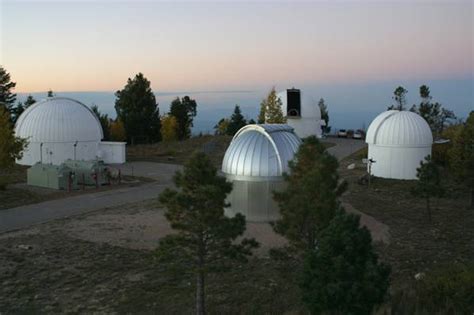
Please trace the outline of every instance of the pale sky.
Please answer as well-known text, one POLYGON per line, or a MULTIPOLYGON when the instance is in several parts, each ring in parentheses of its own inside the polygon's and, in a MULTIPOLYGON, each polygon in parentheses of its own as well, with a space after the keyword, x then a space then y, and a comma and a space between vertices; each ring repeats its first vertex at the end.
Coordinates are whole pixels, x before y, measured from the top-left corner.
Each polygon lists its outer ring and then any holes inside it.
POLYGON ((114 91, 123 87, 127 78, 141 71, 151 80, 154 91, 213 90, 247 90, 275 85, 362 84, 373 82, 404 80, 441 80, 472 79, 474 75, 473 32, 473 1, 401 1, 271 2, 214 2, 170 3, 146 1, 125 1, 33 2, 0 0, 1 19, 0 62, 13 76, 18 92, 53 91, 114 91))

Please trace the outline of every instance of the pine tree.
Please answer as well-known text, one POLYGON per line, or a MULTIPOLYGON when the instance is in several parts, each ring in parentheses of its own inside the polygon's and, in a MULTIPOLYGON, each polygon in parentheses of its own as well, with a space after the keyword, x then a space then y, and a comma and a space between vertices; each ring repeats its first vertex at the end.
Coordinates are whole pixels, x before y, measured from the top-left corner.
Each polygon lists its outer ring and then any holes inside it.
POLYGON ((429 223, 432 219, 431 212, 431 206, 430 201, 432 197, 440 197, 444 194, 444 190, 441 184, 441 178, 440 173, 438 167, 432 159, 429 154, 425 159, 425 161, 420 161, 420 166, 417 170, 417 175, 418 181, 416 186, 413 191, 415 195, 425 199, 426 201, 426 207, 429 223))
POLYGON ((11 81, 10 74, 0 65, 0 107, 4 107, 10 114, 13 106, 16 100, 16 94, 12 92, 16 88, 16 83, 11 81))
POLYGON ((13 108, 11 110, 12 123, 15 124, 18 119, 23 112, 29 107, 35 103, 37 101, 30 95, 29 94, 25 102, 24 103, 20 102, 16 103, 18 104, 13 108))
POLYGON ((246 120, 241 113, 240 107, 237 105, 235 105, 234 111, 230 119, 226 134, 227 133, 229 135, 233 135, 239 130, 246 125, 247 125, 247 121, 246 120))
POLYGON ((444 129, 447 122, 456 118, 456 117, 452 111, 443 108, 441 104, 437 102, 433 103, 429 87, 425 85, 421 85, 419 90, 420 94, 421 101, 419 106, 413 105, 410 111, 415 112, 425 119, 427 123, 428 123, 433 134, 437 137, 441 135, 444 129))
POLYGON ((52 90, 48 90, 47 93, 47 97, 54 97, 55 95, 52 90))
POLYGON ((18 120, 18 119, 23 112, 24 112, 25 108, 24 104, 22 102, 18 102, 16 106, 15 107, 11 109, 11 122, 12 122, 14 126, 18 120))
POLYGON ((191 127, 193 127, 193 119, 197 114, 197 105, 196 101, 188 96, 185 96, 181 99, 178 97, 171 102, 169 114, 175 117, 177 121, 177 132, 178 140, 183 140, 189 138, 191 135, 191 127))
POLYGON ((143 143, 156 142, 161 140, 161 136, 160 132, 161 126, 158 105, 154 94, 150 86, 150 81, 147 80, 142 73, 138 73, 134 79, 129 78, 124 88, 115 93, 116 98, 115 107, 118 119, 123 122, 127 137, 127 141, 132 144, 139 143, 143 143))
POLYGON ((310 250, 315 248, 317 244, 317 236, 320 231, 327 226, 339 208, 338 198, 346 188, 346 182, 340 183, 337 171, 338 165, 337 159, 326 151, 324 147, 314 136, 308 138, 300 146, 293 160, 289 162, 290 174, 284 174, 284 179, 287 184, 286 190, 274 193, 274 197, 279 206, 281 217, 274 225, 274 230, 289 240, 291 246, 300 250, 310 250))
POLYGON ((450 165, 453 172, 457 179, 466 185, 470 189, 471 197, 470 207, 474 210, 474 111, 471 111, 464 125, 455 135, 452 147, 449 152, 450 160, 450 165))
POLYGON ((324 120, 325 124, 325 126, 323 126, 323 129, 324 133, 329 133, 331 129, 331 128, 329 125, 329 115, 327 107, 323 98, 321 98, 318 103, 318 107, 320 108, 321 115, 321 119, 324 120))
POLYGON ((264 98, 261 102, 260 107, 259 116, 258 114, 257 120, 258 124, 263 124, 265 123, 266 111, 266 101, 264 98))
POLYGON ((380 263, 372 245, 372 241, 369 231, 364 227, 360 228, 359 217, 353 214, 349 214, 339 211, 329 224, 318 236, 318 246, 309 252, 305 259, 305 264, 302 277, 301 286, 304 301, 312 314, 372 314, 374 307, 382 303, 389 286, 389 279, 390 269, 387 265, 380 263))
POLYGON ((28 96, 25 102, 23 103, 24 109, 26 109, 35 103, 36 103, 36 101, 32 95, 28 95, 28 96))
POLYGON ((395 89, 393 98, 395 101, 395 105, 388 106, 388 110, 397 110, 401 111, 406 109, 406 95, 408 91, 404 88, 404 87, 400 86, 395 89))
POLYGON ((98 106, 94 104, 91 108, 91 109, 97 117, 98 118, 102 128, 103 132, 103 140, 108 141, 110 141, 110 120, 107 114, 103 114, 99 111, 98 106))
MULTIPOLYGON (((22 157, 23 151, 27 144, 27 140, 15 137, 13 128, 10 121, 10 114, 5 108, 0 106, 0 176, 6 176, 8 169, 14 165, 15 159, 19 159, 22 157)), ((6 183, 0 183, 2 186, 6 183)))
POLYGON ((226 181, 224 177, 218 176, 217 171, 208 157, 203 153, 195 153, 186 164, 182 172, 177 172, 174 178, 174 182, 178 190, 168 188, 160 196, 160 201, 166 208, 165 216, 176 233, 167 236, 161 240, 158 250, 158 257, 163 262, 169 262, 175 266, 183 261, 187 262, 188 268, 196 278, 196 314, 205 314, 205 293, 206 275, 223 265, 228 258, 244 260, 258 244, 252 239, 246 239, 236 240, 244 233, 246 225, 244 216, 239 214, 232 218, 224 217, 225 197, 232 189, 232 184, 226 181))

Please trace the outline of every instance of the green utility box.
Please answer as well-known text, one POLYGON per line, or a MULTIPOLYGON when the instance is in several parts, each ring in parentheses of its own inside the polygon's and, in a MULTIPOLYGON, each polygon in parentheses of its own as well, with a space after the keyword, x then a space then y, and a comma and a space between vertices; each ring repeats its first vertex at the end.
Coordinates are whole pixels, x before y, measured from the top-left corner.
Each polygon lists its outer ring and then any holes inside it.
POLYGON ((27 171, 27 184, 33 186, 55 189, 59 190, 61 189, 65 190, 74 189, 78 188, 76 180, 72 169, 64 165, 59 166, 37 163, 29 168, 27 171))
POLYGON ((78 185, 96 185, 100 186, 102 185, 109 184, 109 171, 107 167, 103 161, 97 160, 92 161, 72 160, 66 160, 63 165, 70 168, 75 173, 75 177, 78 185))

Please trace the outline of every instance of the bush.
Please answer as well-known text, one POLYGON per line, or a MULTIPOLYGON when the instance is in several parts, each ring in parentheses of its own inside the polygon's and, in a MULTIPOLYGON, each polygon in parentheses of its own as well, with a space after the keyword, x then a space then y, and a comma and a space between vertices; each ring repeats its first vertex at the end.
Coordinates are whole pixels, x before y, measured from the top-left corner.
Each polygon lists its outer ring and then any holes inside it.
POLYGON ((354 153, 355 158, 358 160, 360 160, 368 158, 368 147, 365 147, 361 149, 354 153))
POLYGON ((0 176, 0 191, 2 191, 6 190, 8 184, 8 180, 7 180, 6 176, 0 176))
POLYGON ((430 272, 415 283, 411 288, 395 293, 392 299, 392 312, 398 314, 406 314, 410 313, 423 314, 471 314, 474 309, 474 265, 454 264, 447 266, 441 267, 430 272))
POLYGON ((432 149, 432 158, 435 163, 441 166, 446 167, 449 165, 449 151, 452 145, 450 143, 446 143, 438 144, 434 143, 432 149))
POLYGON ((449 152, 452 147, 453 141, 462 128, 462 125, 454 125, 450 126, 443 131, 442 136, 443 139, 450 140, 446 143, 437 143, 433 144, 432 151, 432 155, 433 161, 439 165, 446 167, 449 166, 450 157, 449 152))

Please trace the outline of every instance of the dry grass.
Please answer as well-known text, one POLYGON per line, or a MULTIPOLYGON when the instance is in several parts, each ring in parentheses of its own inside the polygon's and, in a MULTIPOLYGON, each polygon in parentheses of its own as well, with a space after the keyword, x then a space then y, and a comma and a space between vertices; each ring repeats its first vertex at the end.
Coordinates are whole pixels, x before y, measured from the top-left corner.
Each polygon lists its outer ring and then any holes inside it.
POLYGON ((0 210, 12 208, 28 204, 38 203, 46 200, 45 196, 23 189, 12 187, 7 187, 7 189, 0 191, 0 210))
MULTIPOLYGON (((147 144, 131 146, 127 147, 127 161, 146 161, 177 164, 184 164, 195 151, 203 151, 208 154, 214 163, 215 166, 220 167, 226 150, 231 142, 232 138, 231 136, 222 136, 204 135, 199 137, 195 137, 182 141, 162 142, 155 144, 147 144)), ((328 148, 335 146, 335 143, 326 141, 322 141, 323 145, 328 148)))
POLYGON ((184 164, 195 151, 203 151, 209 155, 216 166, 220 166, 226 150, 232 138, 229 136, 219 136, 205 135, 203 136, 190 138, 184 141, 162 142, 150 145, 137 145, 127 147, 127 161, 146 161, 179 164, 184 164))
POLYGON ((448 264, 456 261, 474 263, 474 211, 468 209, 469 199, 469 194, 466 188, 454 182, 449 173, 445 171, 443 178, 447 193, 445 198, 433 198, 432 223, 428 221, 425 200, 415 197, 410 193, 416 181, 391 180, 375 178, 370 189, 357 183, 358 178, 365 173, 365 168, 360 167, 353 170, 347 170, 347 165, 354 163, 360 163, 360 151, 342 162, 340 171, 343 178, 349 182, 349 192, 342 198, 362 212, 372 216, 390 227, 391 243, 383 246, 379 244, 378 249, 382 259, 388 262, 392 267, 392 283, 395 288, 404 286, 414 281, 414 275, 419 272, 427 272, 441 264, 448 264))
MULTIPOLYGON (((66 311, 77 313, 155 313, 172 314, 193 313, 193 279, 184 273, 172 275, 166 267, 155 264, 151 251, 134 250, 105 243, 91 242, 75 239, 68 229, 60 228, 61 220, 37 228, 43 231, 35 236, 26 234, 0 239, 0 281, 3 285, 0 307, 8 313, 62 313, 66 311), (19 244, 27 244, 33 246, 31 250, 18 249, 19 244)), ((364 152, 360 151, 341 162, 340 175, 349 182, 349 192, 342 198, 359 210, 390 226, 391 240, 389 245, 376 244, 380 258, 392 266, 392 293, 413 285, 415 273, 428 272, 437 266, 455 261, 474 262, 474 212, 467 209, 468 193, 466 189, 453 182, 447 173, 444 180, 448 190, 447 198, 434 200, 433 223, 427 221, 424 201, 414 197, 409 193, 415 182, 375 179, 371 190, 357 183, 358 178, 365 173, 363 167, 347 171, 347 165, 360 162, 364 152)), ((257 314, 304 313, 293 271, 282 271, 274 261, 264 257, 255 257, 247 264, 233 266, 225 273, 211 276, 208 280, 208 312, 218 314, 257 314)), ((192 151, 212 141, 218 141, 214 148, 222 145, 222 149, 215 149, 216 161, 220 162, 230 137, 201 137, 179 143, 134 147, 128 153, 138 160, 145 159, 168 163, 166 150, 175 150, 174 163, 185 161, 192 151)))
POLYGON ((0 170, 0 184, 12 184, 26 182, 27 178, 26 177, 26 172, 28 168, 28 166, 19 165, 15 164, 13 167, 6 170, 0 170))
MULTIPOLYGON (((67 313, 130 314, 189 314, 193 312, 195 279, 189 273, 189 268, 179 269, 172 268, 168 265, 157 263, 153 252, 148 250, 131 249, 126 246, 117 246, 101 241, 92 242, 79 239, 69 229, 71 220, 80 221, 91 214, 58 220, 23 231, 0 236, 0 283, 2 283, 2 293, 0 297, 0 308, 7 313, 67 313)), ((276 314, 296 312, 301 315, 302 308, 296 283, 291 280, 290 274, 282 274, 280 267, 267 257, 253 257, 246 263, 229 262, 225 272, 210 275, 207 280, 207 291, 208 313, 213 314, 276 314)), ((111 225, 97 223, 101 229, 117 229, 111 225)), ((117 209, 132 215, 136 209, 117 209)), ((135 225, 136 232, 140 234, 140 227, 135 225)), ((116 213, 116 209, 109 209, 110 213, 116 213)))
POLYGON ((96 188, 92 186, 85 186, 83 190, 75 190, 70 192, 62 190, 56 190, 38 187, 27 186, 24 184, 9 184, 5 190, 0 190, 0 211, 6 209, 32 204, 38 203, 50 200, 61 199, 80 195, 116 189, 126 187, 131 187, 154 181, 152 179, 140 177, 124 176, 121 184, 107 185, 96 188))
POLYGON ((325 148, 327 149, 335 146, 336 144, 331 142, 321 141, 325 148))

